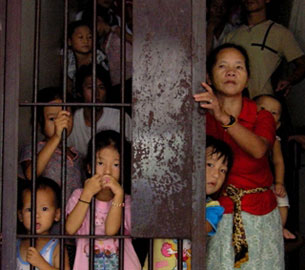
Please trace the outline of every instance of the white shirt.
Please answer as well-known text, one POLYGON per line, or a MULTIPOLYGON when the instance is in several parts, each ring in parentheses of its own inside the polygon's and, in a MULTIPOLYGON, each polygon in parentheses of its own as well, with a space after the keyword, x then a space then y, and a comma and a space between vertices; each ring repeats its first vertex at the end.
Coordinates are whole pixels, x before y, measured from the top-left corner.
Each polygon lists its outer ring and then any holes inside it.
MULTIPOLYGON (((68 138, 68 146, 73 146, 85 157, 87 153, 88 144, 91 137, 91 127, 86 126, 84 116, 84 109, 82 108, 76 111, 73 117, 73 121, 74 123, 72 132, 68 138)), ((112 108, 104 107, 103 109, 103 113, 101 117, 98 121, 96 127, 96 132, 103 130, 112 130, 120 132, 120 110, 112 108)), ((131 119, 129 115, 125 114, 125 135, 128 141, 131 141, 131 119)))

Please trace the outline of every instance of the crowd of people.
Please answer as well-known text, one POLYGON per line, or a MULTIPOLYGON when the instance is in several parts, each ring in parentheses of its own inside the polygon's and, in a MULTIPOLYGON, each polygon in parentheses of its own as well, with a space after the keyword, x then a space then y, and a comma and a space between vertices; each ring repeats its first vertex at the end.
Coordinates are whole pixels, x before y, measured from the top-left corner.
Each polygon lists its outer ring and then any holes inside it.
MULTIPOLYGON (((295 235, 286 228, 289 205, 288 195, 285 186, 285 160, 281 145, 287 144, 288 136, 280 137, 279 131, 285 124, 283 96, 288 95, 293 85, 305 78, 305 56, 290 31, 283 26, 267 18, 267 10, 270 0, 245 0, 240 2, 231 0, 207 1, 207 80, 202 83, 203 91, 193 97, 194 103, 205 109, 207 138, 206 143, 205 170, 206 196, 206 232, 209 237, 207 244, 207 269, 212 270, 240 268, 246 270, 264 269, 273 270, 284 269, 284 239, 294 239, 295 235), (293 73, 273 80, 273 76, 283 58, 294 67, 293 73)), ((92 3, 84 6, 75 16, 68 29, 68 86, 67 101, 88 104, 80 107, 57 106, 63 102, 63 92, 61 87, 48 87, 38 91, 37 102, 48 103, 45 107, 39 106, 37 112, 38 123, 43 139, 37 143, 36 174, 36 234, 43 236, 37 238, 35 247, 30 246, 30 239, 19 239, 17 245, 17 269, 28 269, 30 265, 42 269, 60 269, 60 255, 59 240, 45 235, 59 233, 60 212, 65 211, 65 232, 69 235, 88 235, 90 231, 90 204, 95 201, 95 235, 115 236, 123 223, 125 235, 130 235, 131 221, 130 173, 131 133, 132 124, 130 114, 125 114, 124 149, 121 149, 120 109, 109 107, 105 103, 120 102, 121 73, 120 60, 121 26, 120 1, 110 0, 97 0, 96 18, 92 17, 92 3), (63 140, 66 144, 65 209, 61 209, 62 162, 63 140), (96 20, 97 38, 96 47, 92 41, 92 20, 96 20), (96 68, 92 64, 92 56, 96 55, 96 68), (96 126, 96 135, 92 137, 92 126, 96 126), (123 159, 125 167, 122 173, 120 163, 123 159), (89 105, 94 101, 99 104, 94 107, 89 105), (123 173, 124 185, 120 182, 123 173)), ((31 196, 32 162, 31 145, 24 145, 19 156, 19 172, 18 219, 26 233, 31 233, 31 196)), ((109 237, 94 240, 94 269, 119 270, 119 239, 109 237)), ((89 269, 90 246, 88 238, 77 238, 76 242, 67 239, 65 250, 65 270, 89 269)), ((153 254, 153 269, 174 270, 177 266, 177 239, 154 239, 153 254)), ((132 2, 127 1, 126 36, 126 83, 127 99, 131 98, 132 54, 132 31, 131 14, 132 2)), ((148 269, 148 257, 141 260, 129 237, 124 242, 124 270, 148 269)), ((183 270, 191 270, 191 240, 184 239, 183 244, 183 270)), ((296 140, 305 148, 305 135, 292 135, 288 140, 296 140)))

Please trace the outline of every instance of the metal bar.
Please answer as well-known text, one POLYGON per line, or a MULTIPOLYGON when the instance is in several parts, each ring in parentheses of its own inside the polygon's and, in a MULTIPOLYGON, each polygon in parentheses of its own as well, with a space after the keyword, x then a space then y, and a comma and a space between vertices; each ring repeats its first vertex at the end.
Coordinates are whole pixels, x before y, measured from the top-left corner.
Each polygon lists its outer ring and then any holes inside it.
MULTIPOLYGON (((95 175, 96 153, 95 154, 96 144, 95 138, 96 130, 96 112, 94 104, 96 103, 96 40, 97 36, 96 20, 97 8, 97 4, 96 0, 93 0, 93 37, 93 41, 92 68, 92 102, 93 104, 91 118, 91 134, 93 151, 92 152, 92 161, 91 166, 92 176, 95 175)), ((93 197, 91 201, 90 208, 90 235, 95 235, 95 197, 93 197)), ((89 270, 94 270, 94 250, 95 240, 90 238, 89 257, 89 270)))
MULTIPOLYGON (((131 107, 131 103, 117 104, 119 103, 80 103, 82 102, 75 103, 64 102, 60 103, 52 104, 52 106, 59 106, 80 107, 78 106, 85 107, 126 107, 131 107)), ((21 107, 40 106, 48 106, 48 103, 37 102, 37 103, 24 102, 19 104, 21 107)))
MULTIPOLYGON (((198 113, 198 107, 194 103, 193 107, 192 128, 192 141, 193 163, 194 168, 192 176, 192 188, 193 192, 192 197, 192 220, 191 224, 192 254, 192 270, 201 270, 206 269, 205 258, 203 255, 206 251, 205 214, 205 162, 205 118, 198 113)), ((206 27, 205 8, 205 0, 192 0, 192 89, 193 94, 197 93, 202 90, 201 81, 205 80, 205 61, 206 27)))
POLYGON ((179 239, 177 239, 178 256, 177 261, 177 270, 183 270, 183 240, 179 239))
MULTIPOLYGON (((6 1, 0 1, 0 68, 0 109, 0 163, 0 186, 2 186, 3 182, 3 156, 4 158, 3 152, 4 130, 3 126, 4 124, 4 88, 5 90, 4 83, 4 72, 5 54, 6 30, 5 32, 6 26, 6 7, 6 1)), ((3 194, 2 195, 2 190, 1 188, 0 197, 0 216, 2 216, 2 200, 3 194)), ((0 232, 2 232, 2 219, 0 219, 0 232)))
POLYGON ((55 237, 61 239, 78 239, 82 238, 91 239, 118 239, 122 238, 127 239, 131 239, 132 237, 128 235, 117 235, 113 236, 101 235, 59 235, 53 234, 43 235, 21 234, 16 235, 20 238, 46 238, 55 237))
POLYGON ((1 270, 7 270, 16 269, 16 224, 17 216, 16 212, 17 206, 17 171, 18 149, 18 122, 17 120, 19 115, 18 108, 20 69, 21 41, 21 5, 19 0, 12 0, 8 1, 1 1, 1 7, 5 8, 1 13, 1 22, 5 35, 1 33, 1 39, 5 36, 5 40, 1 40, 1 46, 5 43, 4 50, 1 47, 1 53, 5 52, 5 57, 0 60, 5 62, 3 66, 4 70, 3 84, 1 83, 4 87, 1 91, 1 95, 4 96, 4 123, 3 127, 4 131, 3 156, 3 176, 2 180, 3 196, 2 198, 6 205, 2 210, 2 225, 2 251, 1 270), (2 21, 3 17, 6 22, 2 21))
POLYGON ((152 270, 154 265, 153 261, 154 259, 154 251, 153 253, 154 249, 154 242, 153 242, 154 240, 153 239, 149 239, 149 246, 148 261, 148 270, 152 270))
MULTIPOLYGON (((61 168, 61 192, 62 190, 61 197, 61 206, 62 212, 61 210, 60 229, 60 233, 61 235, 65 234, 65 224, 66 194, 66 190, 67 166, 66 162, 67 154, 67 132, 65 128, 62 135, 62 145, 61 168)), ((65 0, 64 3, 64 59, 64 63, 63 86, 63 103, 67 103, 67 52, 68 48, 67 43, 68 37, 68 27, 69 5, 68 0, 65 0)), ((60 269, 65 269, 65 243, 64 238, 60 238, 60 269)), ((64 105, 62 110, 66 110, 66 106, 64 105)))

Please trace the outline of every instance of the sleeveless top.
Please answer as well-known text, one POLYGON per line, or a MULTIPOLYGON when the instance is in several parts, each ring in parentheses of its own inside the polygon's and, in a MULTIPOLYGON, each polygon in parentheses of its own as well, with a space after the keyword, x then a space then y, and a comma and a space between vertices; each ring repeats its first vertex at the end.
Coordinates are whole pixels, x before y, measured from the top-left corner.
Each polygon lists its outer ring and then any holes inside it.
MULTIPOLYGON (((58 243, 58 239, 52 239, 47 243, 45 245, 40 252, 41 256, 52 266, 53 266, 52 263, 53 253, 58 243)), ((20 247, 21 241, 19 238, 17 241, 17 261, 16 270, 29 270, 30 268, 30 264, 22 259, 20 253, 20 247)))

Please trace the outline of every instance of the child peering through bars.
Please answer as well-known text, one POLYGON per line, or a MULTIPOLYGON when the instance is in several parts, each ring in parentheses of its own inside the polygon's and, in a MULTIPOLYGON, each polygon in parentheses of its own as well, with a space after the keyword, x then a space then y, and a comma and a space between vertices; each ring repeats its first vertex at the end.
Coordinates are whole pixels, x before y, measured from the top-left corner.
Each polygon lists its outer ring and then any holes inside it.
MULTIPOLYGON (((211 136, 207 136, 206 143, 206 196, 207 194, 206 203, 206 231, 210 237, 216 233, 218 223, 222 217, 224 210, 219 204, 217 200, 215 200, 218 196, 226 179, 226 177, 232 166, 233 162, 233 157, 231 149, 226 143, 211 136)), ((177 239, 154 239, 153 262, 153 269, 168 270, 177 269, 177 255, 178 257, 177 243, 177 239)), ((191 270, 191 240, 183 240, 183 270, 191 270)), ((148 270, 148 260, 147 258, 143 269, 148 270)))
MULTIPOLYGON (((84 188, 75 190, 69 200, 66 209, 67 218, 66 223, 66 230, 68 234, 89 235, 90 214, 89 208, 93 198, 95 198, 95 218, 95 231, 94 235, 106 235, 110 236, 118 234, 121 224, 122 212, 125 208, 125 218, 124 223, 125 235, 129 235, 131 227, 130 198, 129 194, 124 196, 124 190, 120 183, 120 156, 122 152, 120 143, 121 137, 119 133, 108 129, 97 134, 95 138, 95 174, 84 182, 84 188)), ((112 270, 119 270, 119 239, 101 238, 95 240, 94 247, 94 261, 95 269, 112 270)), ((76 254, 74 264, 74 270, 88 270, 90 248, 88 239, 78 238, 76 254)), ((141 266, 132 244, 131 238, 124 239, 124 269, 129 270, 140 270, 141 266)), ((124 170, 125 168, 124 177, 124 187, 130 187, 126 183, 130 177, 128 171, 130 168, 130 144, 125 140, 124 147, 124 170)), ((93 144, 91 139, 88 147, 87 164, 88 174, 92 174, 92 158, 93 144)))
MULTIPOLYGON (((40 237, 36 239, 35 247, 32 247, 30 243, 30 239, 17 239, 17 270, 29 270, 31 265, 41 270, 51 270, 60 269, 60 249, 59 240, 57 239, 45 237, 40 237)), ((46 235, 50 234, 50 230, 54 222, 58 222, 60 219, 60 188, 53 180, 43 177, 39 177, 36 181, 36 219, 35 226, 36 234, 41 235, 46 235)), ((18 179, 19 190, 18 203, 18 220, 22 223, 28 234, 31 232, 31 213, 32 209, 31 202, 31 190, 32 186, 31 182, 22 179, 18 179)), ((70 270, 67 251, 65 249, 64 260, 64 270, 70 270)))
MULTIPOLYGON (((92 31, 90 27, 86 22, 82 21, 77 21, 69 24, 68 29, 68 43, 69 47, 68 54, 68 75, 68 92, 72 94, 73 98, 76 98, 75 86, 76 74, 77 70, 82 66, 92 63, 93 52, 92 51, 93 47, 92 38, 92 31)), ((96 54, 96 63, 101 65, 107 70, 109 69, 106 55, 102 51, 97 49, 96 54)))
MULTIPOLYGON (((68 145, 73 146, 85 157, 87 153, 87 149, 88 143, 91 138, 92 116, 92 107, 87 106, 78 109, 74 114, 74 126, 71 135, 68 139, 68 145)), ((114 130, 120 133, 120 110, 118 109, 95 104, 96 132, 103 130, 114 130)), ((76 85, 77 97, 80 102, 88 103, 92 103, 92 94, 93 90, 92 79, 92 65, 87 65, 81 67, 78 71, 76 77, 76 85)), ((96 67, 96 103, 105 103, 108 95, 111 90, 111 84, 109 74, 110 73, 98 64, 96 67)), ((131 137, 131 118, 125 113, 125 135, 129 141, 131 137)))
MULTIPOLYGON (((73 118, 69 107, 64 111, 61 106, 51 106, 63 102, 62 95, 62 89, 57 87, 48 87, 38 91, 37 101, 41 103, 48 103, 48 106, 37 106, 37 116, 38 122, 41 132, 44 136, 43 140, 38 142, 37 149, 37 176, 42 176, 47 177, 55 181, 61 187, 61 174, 62 170, 61 166, 62 150, 62 134, 65 129, 68 138, 73 128, 73 118)), ((69 197, 74 189, 81 187, 82 173, 82 160, 78 151, 72 147, 66 147, 67 158, 66 163, 67 168, 66 173, 66 201, 69 197)), ((31 181, 32 177, 32 145, 30 144, 22 147, 19 159, 19 163, 24 171, 18 174, 31 181)))

